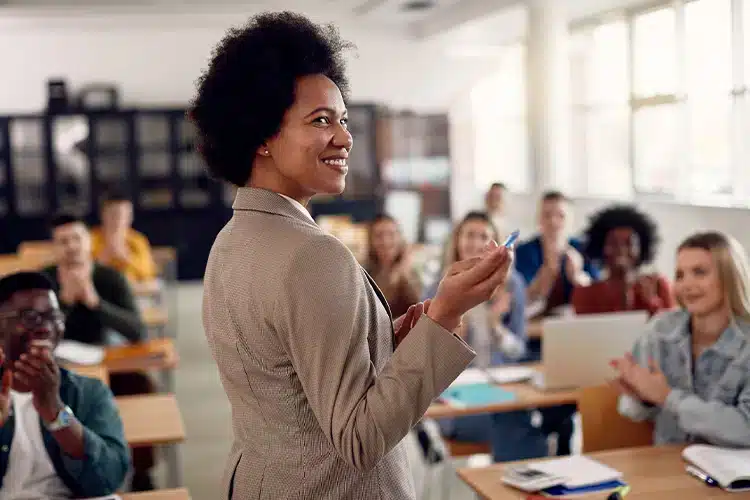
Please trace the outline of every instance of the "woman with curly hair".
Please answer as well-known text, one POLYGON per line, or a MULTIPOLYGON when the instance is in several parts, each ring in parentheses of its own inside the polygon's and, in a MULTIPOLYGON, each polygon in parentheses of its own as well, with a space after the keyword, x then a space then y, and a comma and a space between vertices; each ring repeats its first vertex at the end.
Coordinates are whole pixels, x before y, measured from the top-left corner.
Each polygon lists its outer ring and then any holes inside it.
POLYGON ((494 289, 503 286, 513 259, 510 250, 490 244, 483 256, 452 266, 431 303, 418 303, 394 322, 381 292, 344 244, 317 226, 304 207, 314 194, 340 194, 344 189, 352 138, 347 128, 346 98, 348 87, 342 54, 348 46, 333 27, 322 27, 299 15, 286 12, 259 14, 242 27, 231 30, 216 49, 208 68, 200 79, 190 115, 199 130, 199 148, 213 176, 238 186, 232 218, 216 238, 204 273, 203 326, 232 408, 234 439, 219 499, 282 498, 310 499, 331 498, 415 498, 403 438, 422 417, 429 405, 469 365, 475 354, 455 333, 463 313, 489 298, 494 289))
POLYGON ((571 300, 576 314, 588 314, 643 310, 653 314, 665 309, 673 309, 675 304, 668 280, 662 275, 641 272, 642 266, 652 262, 658 241, 657 227, 648 215, 631 206, 619 205, 602 210, 593 216, 586 234, 587 238, 585 252, 588 257, 602 266, 606 276, 603 280, 584 287, 576 287, 571 300))

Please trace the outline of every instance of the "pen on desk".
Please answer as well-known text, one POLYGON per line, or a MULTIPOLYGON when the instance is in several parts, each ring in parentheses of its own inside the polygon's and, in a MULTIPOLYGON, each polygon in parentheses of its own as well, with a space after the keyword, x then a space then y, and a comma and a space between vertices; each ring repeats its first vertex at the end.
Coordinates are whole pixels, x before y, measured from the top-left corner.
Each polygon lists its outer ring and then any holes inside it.
POLYGON ((703 482, 708 486, 715 487, 719 486, 717 481, 699 469, 695 467, 688 465, 686 468, 686 472, 690 475, 703 482))

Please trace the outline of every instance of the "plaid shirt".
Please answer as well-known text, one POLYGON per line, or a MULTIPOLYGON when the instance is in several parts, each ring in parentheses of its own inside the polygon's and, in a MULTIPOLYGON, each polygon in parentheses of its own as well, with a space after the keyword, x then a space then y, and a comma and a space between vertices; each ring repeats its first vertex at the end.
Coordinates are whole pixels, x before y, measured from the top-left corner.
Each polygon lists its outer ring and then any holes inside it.
POLYGON ((633 348, 633 355, 640 365, 647 366, 649 356, 656 361, 665 375, 672 390, 662 408, 647 405, 629 396, 621 396, 619 404, 619 413, 634 420, 652 419, 655 423, 655 444, 698 442, 730 447, 750 447, 750 323, 735 318, 714 344, 703 352, 693 364, 689 314, 683 310, 666 312, 655 317, 650 324, 648 330, 633 348))

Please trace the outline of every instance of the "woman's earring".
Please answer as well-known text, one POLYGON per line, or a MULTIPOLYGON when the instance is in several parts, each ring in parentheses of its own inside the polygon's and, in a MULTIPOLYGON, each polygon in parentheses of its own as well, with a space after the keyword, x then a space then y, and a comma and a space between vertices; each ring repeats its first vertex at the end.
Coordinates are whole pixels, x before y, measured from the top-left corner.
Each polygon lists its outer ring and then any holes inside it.
POLYGON ((269 155, 269 153, 268 149, 265 149, 264 152, 265 155, 269 155))

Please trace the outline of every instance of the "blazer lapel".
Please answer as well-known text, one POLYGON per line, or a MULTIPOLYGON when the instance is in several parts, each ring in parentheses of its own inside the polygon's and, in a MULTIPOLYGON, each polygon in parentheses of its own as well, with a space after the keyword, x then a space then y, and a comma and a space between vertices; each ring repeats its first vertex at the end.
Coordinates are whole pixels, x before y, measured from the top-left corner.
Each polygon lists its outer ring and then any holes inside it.
POLYGON ((360 266, 368 281, 375 293, 381 303, 387 312, 390 320, 391 326, 391 332, 392 348, 395 352, 396 345, 396 341, 395 332, 393 328, 393 319, 391 311, 386 299, 382 293, 374 280, 364 268, 365 267, 360 266))
POLYGON ((388 313, 389 317, 393 319, 391 311, 387 301, 374 280, 364 268, 360 266, 363 271, 381 303, 384 307, 388 313))

